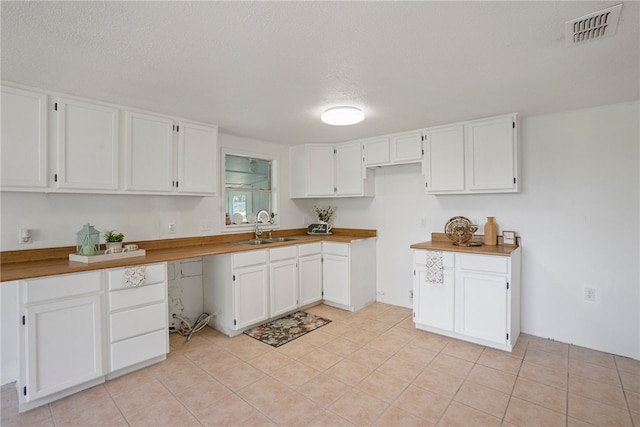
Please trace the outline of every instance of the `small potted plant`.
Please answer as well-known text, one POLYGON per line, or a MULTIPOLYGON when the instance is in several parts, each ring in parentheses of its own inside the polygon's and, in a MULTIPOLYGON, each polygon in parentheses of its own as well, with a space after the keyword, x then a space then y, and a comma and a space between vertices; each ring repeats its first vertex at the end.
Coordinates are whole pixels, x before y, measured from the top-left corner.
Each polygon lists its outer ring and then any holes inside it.
POLYGON ((105 232, 104 237, 106 244, 107 250, 114 248, 121 248, 124 237, 123 233, 119 233, 114 230, 109 231, 105 232))

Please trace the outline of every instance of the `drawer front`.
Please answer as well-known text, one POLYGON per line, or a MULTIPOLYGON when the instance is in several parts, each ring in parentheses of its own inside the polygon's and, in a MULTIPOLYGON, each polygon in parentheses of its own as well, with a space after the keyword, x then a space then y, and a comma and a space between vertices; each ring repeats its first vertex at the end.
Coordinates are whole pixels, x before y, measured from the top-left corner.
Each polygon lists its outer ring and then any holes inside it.
POLYGON ((22 287, 22 300, 24 304, 27 304, 56 299, 60 299, 76 295, 99 292, 102 290, 100 270, 82 273, 70 274, 32 279, 21 281, 22 287))
POLYGON ((162 330, 122 341, 110 345, 110 372, 112 372, 153 358, 167 353, 168 331, 162 330))
MULTIPOLYGON (((156 264, 136 266, 137 267, 145 267, 145 284, 151 284, 165 282, 166 278, 166 266, 164 262, 160 264, 156 264)), ((125 283, 125 268, 120 268, 107 271, 108 276, 109 290, 112 290, 126 288, 125 283)), ((136 267, 128 267, 132 269, 136 267)))
POLYGON ((349 256, 349 244, 343 243, 323 242, 323 253, 344 256, 349 256))
POLYGON ((315 243, 304 244, 298 245, 298 255, 301 256, 313 255, 321 253, 322 249, 322 243, 320 242, 313 242, 315 243))
POLYGON ((114 311, 136 306, 160 302, 164 302, 167 298, 167 291, 164 283, 158 283, 156 284, 133 288, 122 289, 109 292, 109 310, 114 311))
POLYGON ((274 261, 293 258, 297 258, 297 247, 293 245, 291 246, 287 246, 278 248, 274 248, 269 250, 269 257, 270 261, 274 261))
POLYGON ((110 335, 112 343, 118 341, 144 334, 160 329, 166 329, 167 321, 167 310, 165 302, 122 312, 116 313, 110 315, 110 335))
POLYGON ((245 252, 237 253, 233 255, 233 261, 234 267, 238 267, 267 263, 267 250, 255 250, 245 252))
POLYGON ((509 274, 509 257, 501 256, 500 256, 458 254, 458 267, 463 270, 505 274, 509 274))
MULTIPOLYGON (((416 250, 414 252, 414 264, 419 265, 426 265, 428 256, 430 252, 436 252, 438 251, 416 250)), ((451 252, 442 252, 443 268, 455 268, 455 253, 451 252)))

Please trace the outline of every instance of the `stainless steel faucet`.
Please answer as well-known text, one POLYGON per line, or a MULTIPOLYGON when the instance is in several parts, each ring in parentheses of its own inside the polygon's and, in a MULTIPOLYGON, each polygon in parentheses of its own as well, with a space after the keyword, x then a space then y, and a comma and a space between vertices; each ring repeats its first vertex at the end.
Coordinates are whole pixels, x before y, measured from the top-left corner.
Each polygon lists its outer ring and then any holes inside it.
POLYGON ((259 239, 262 234, 262 232, 259 227, 259 225, 261 221, 261 216, 266 216, 266 221, 268 224, 270 217, 269 213, 266 209, 262 209, 257 212, 256 217, 256 218, 255 239, 259 239))

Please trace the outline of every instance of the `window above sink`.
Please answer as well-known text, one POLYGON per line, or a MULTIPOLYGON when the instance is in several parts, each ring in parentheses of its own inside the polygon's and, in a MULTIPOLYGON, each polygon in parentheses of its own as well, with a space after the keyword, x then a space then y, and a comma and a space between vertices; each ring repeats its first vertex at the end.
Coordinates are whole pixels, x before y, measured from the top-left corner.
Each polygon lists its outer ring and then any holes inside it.
MULTIPOLYGON (((255 226, 255 214, 262 209, 266 210, 270 213, 277 213, 277 165, 278 161, 275 156, 262 153, 252 153, 227 148, 222 150, 222 160, 224 168, 223 185, 225 204, 225 223, 222 229, 226 232, 237 232, 253 230, 255 226)), ((277 215, 268 223, 261 223, 260 228, 264 230, 277 229, 277 215)))

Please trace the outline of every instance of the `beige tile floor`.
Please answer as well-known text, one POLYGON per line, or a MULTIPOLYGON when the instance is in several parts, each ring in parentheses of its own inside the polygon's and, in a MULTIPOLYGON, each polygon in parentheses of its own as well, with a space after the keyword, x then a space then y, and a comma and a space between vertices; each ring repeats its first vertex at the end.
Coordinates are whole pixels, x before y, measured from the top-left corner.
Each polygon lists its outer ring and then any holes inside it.
POLYGON ((333 320, 330 324, 276 349, 243 335, 230 339, 209 328, 201 331, 188 343, 180 335, 171 335, 171 353, 165 361, 18 416, 15 389, 10 385, 2 388, 1 426, 198 426, 202 425, 273 426, 346 426, 359 425, 394 426, 589 426, 640 426, 640 362, 625 358, 522 334, 512 354, 416 330, 409 309, 377 303, 353 314, 322 305, 307 310, 333 320))

